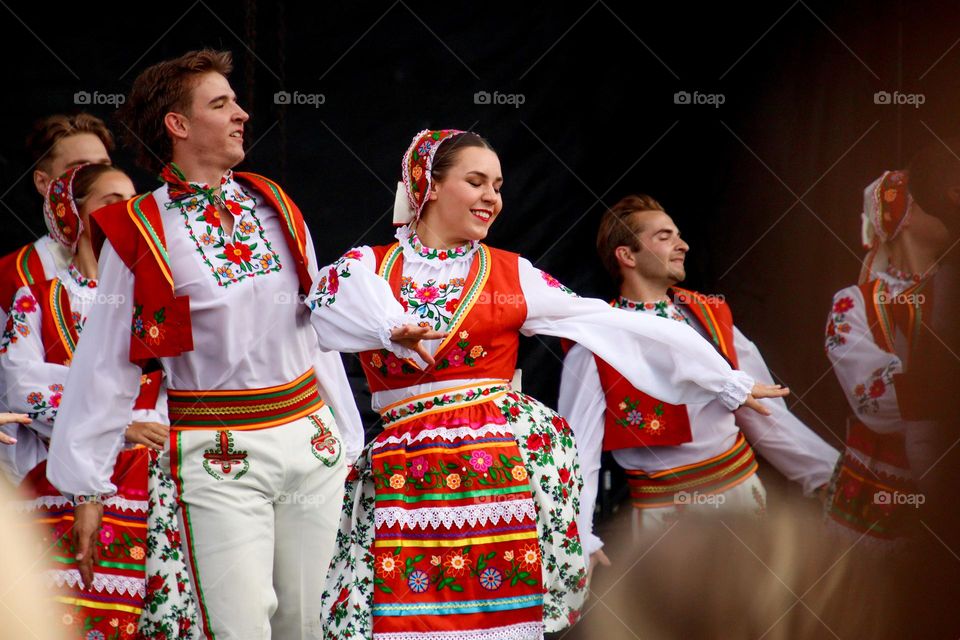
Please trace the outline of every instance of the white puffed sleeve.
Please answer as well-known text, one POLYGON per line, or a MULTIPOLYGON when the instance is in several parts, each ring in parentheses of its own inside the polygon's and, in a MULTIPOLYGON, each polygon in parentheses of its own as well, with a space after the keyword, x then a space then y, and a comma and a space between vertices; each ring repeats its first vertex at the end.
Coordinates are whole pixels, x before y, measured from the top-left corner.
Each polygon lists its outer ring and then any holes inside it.
MULTIPOLYGON (((335 350, 322 350, 323 344, 320 338, 316 323, 312 323, 313 313, 310 320, 318 333, 318 348, 314 358, 314 367, 318 382, 319 392, 324 401, 333 411, 343 442, 344 453, 348 463, 352 464, 359 456, 364 444, 364 432, 361 418, 340 354, 335 350)), ((311 266, 316 264, 316 258, 312 241, 308 232, 308 264, 316 286, 319 280, 318 271, 311 266)))
POLYGON ((752 389, 753 379, 746 373, 733 370, 720 354, 692 328, 672 320, 616 309, 597 299, 578 297, 548 274, 534 267, 525 259, 519 258, 520 280, 528 314, 520 332, 527 336, 539 334, 565 338, 581 344, 620 371, 635 388, 672 404, 696 404, 718 399, 731 410, 741 405, 752 389))
POLYGON ((416 325, 419 319, 406 313, 402 305, 396 300, 388 282, 377 274, 374 253, 368 246, 350 250, 333 264, 321 268, 306 302, 311 311, 311 321, 316 330, 321 348, 330 351, 353 352, 384 348, 401 358, 412 357, 416 353, 391 341, 390 336, 393 329, 404 324, 416 325))
POLYGON ((900 431, 903 427, 892 377, 903 370, 901 359, 895 354, 881 349, 876 343, 867 322, 865 303, 859 287, 852 286, 838 292, 834 297, 826 329, 826 350, 840 384, 856 416, 866 425, 877 432, 886 433, 900 431))
POLYGON ((0 374, 3 378, 5 395, 4 402, 9 411, 28 414, 33 420, 28 426, 46 440, 51 437, 69 367, 46 361, 41 329, 42 323, 42 308, 27 286, 17 290, 11 310, 11 321, 0 347, 0 374))
POLYGON ((593 515, 599 488, 602 448, 604 432, 604 415, 606 404, 593 354, 580 345, 574 345, 564 359, 558 403, 558 413, 566 419, 574 433, 581 473, 584 484, 581 492, 580 511, 577 522, 586 559, 603 546, 603 541, 593 532, 593 515))
POLYGON ((132 407, 139 392, 141 369, 130 361, 130 324, 133 313, 133 297, 134 277, 107 241, 102 249, 99 263, 98 294, 114 302, 94 304, 88 316, 68 373, 55 431, 51 443, 46 477, 66 496, 115 493, 116 487, 110 481, 118 452, 124 444, 124 434, 132 416, 132 407))

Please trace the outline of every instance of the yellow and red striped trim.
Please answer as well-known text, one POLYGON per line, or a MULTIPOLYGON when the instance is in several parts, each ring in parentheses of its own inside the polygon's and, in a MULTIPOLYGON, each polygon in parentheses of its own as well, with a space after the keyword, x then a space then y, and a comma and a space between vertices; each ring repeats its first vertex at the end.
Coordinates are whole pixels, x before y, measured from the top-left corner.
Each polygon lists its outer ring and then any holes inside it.
POLYGON ((758 466, 754 451, 741 432, 732 448, 719 455, 700 462, 649 474, 638 470, 626 470, 627 478, 633 505, 639 509, 676 506, 683 503, 677 496, 680 492, 704 494, 714 494, 721 493, 743 482, 756 473, 758 466))
POLYGON ((201 391, 168 390, 169 415, 172 430, 204 429, 209 430, 256 430, 282 425, 316 412, 324 406, 318 390, 315 374, 312 369, 286 384, 261 389, 201 391))

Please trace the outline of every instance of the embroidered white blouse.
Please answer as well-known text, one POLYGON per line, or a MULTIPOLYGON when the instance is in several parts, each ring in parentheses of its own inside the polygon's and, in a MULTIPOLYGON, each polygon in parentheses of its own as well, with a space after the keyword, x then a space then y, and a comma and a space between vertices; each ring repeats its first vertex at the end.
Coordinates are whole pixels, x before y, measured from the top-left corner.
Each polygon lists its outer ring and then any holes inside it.
MULTIPOLYGON (((161 216, 177 296, 189 296, 194 350, 161 360, 168 388, 190 390, 229 390, 262 388, 286 383, 315 367, 322 397, 335 413, 348 461, 356 458, 363 445, 363 429, 339 354, 321 352, 306 309, 300 304, 299 285, 293 258, 281 231, 282 217, 272 207, 244 189, 228 172, 222 183, 222 196, 234 217, 233 234, 225 234, 214 211, 193 197, 171 202, 166 184, 153 191, 161 216)), ((56 430, 50 452, 64 462, 49 467, 48 478, 65 494, 110 494, 116 489, 108 480, 122 439, 121 420, 135 398, 141 370, 129 360, 134 277, 107 241, 100 255, 100 292, 115 302, 91 308, 67 381, 58 419, 68 427, 56 430)), ((316 273, 316 259, 308 232, 308 262, 311 273, 316 273)))
MULTIPOLYGON (((624 449, 613 451, 615 461, 625 469, 655 472, 699 462, 721 454, 733 446, 738 433, 742 431, 755 450, 789 479, 800 483, 807 495, 829 481, 839 453, 790 412, 782 398, 761 400, 771 412, 771 416, 764 416, 750 409, 732 410, 717 400, 701 403, 686 403, 693 440, 682 445, 624 449)), ((593 354, 581 345, 574 345, 565 358, 558 407, 574 431, 584 481, 578 525, 587 557, 604 544, 593 532, 593 513, 598 491, 606 402, 593 354)), ((774 384, 773 379, 757 347, 734 326, 734 345, 740 369, 762 384, 774 384)), ((638 320, 652 315, 669 318, 671 322, 688 324, 696 329, 703 344, 714 350, 705 329, 687 310, 670 302, 654 306, 635 303, 630 307, 638 320)))
MULTIPOLYGON (((600 300, 579 297, 525 259, 519 258, 520 293, 527 307, 527 317, 519 332, 527 336, 544 335, 567 338, 587 345, 621 367, 636 386, 679 402, 720 400, 732 409, 742 404, 753 385, 753 378, 745 372, 733 371, 723 358, 691 328, 652 317, 639 322, 628 312, 613 309, 600 300)), ((402 303, 396 300, 387 281, 377 274, 373 250, 366 246, 353 249, 332 265, 321 269, 307 302, 313 310, 311 318, 324 348, 350 352, 384 348, 401 357, 413 357, 421 366, 425 365, 418 355, 390 341, 390 331, 399 325, 425 322, 436 329, 446 330, 479 244, 473 242, 445 252, 423 246, 416 234, 403 226, 396 232, 403 249, 402 303), (336 287, 331 287, 331 273, 337 272, 336 287)), ((403 389, 375 392, 372 405, 375 410, 416 394, 475 380, 466 375, 464 379, 417 385, 403 389)), ((434 353, 441 341, 425 341, 425 346, 434 353)))
MULTIPOLYGON (((16 293, 10 311, 11 325, 0 343, 0 374, 6 379, 4 402, 11 411, 28 414, 33 420, 26 428, 33 431, 37 438, 23 437, 16 443, 18 480, 47 456, 47 444, 52 436, 69 368, 63 364, 47 362, 42 337, 42 308, 28 287, 23 287, 16 293)), ((97 300, 98 292, 96 280, 84 278, 71 263, 57 275, 66 290, 72 314, 68 320, 81 336, 87 316, 97 300)), ((159 409, 131 410, 124 420, 123 427, 133 421, 166 422, 165 407, 159 409)), ((161 403, 165 396, 161 390, 161 403)))
MULTIPOLYGON (((46 444, 39 440, 37 434, 28 427, 14 423, 0 425, 0 431, 18 440, 16 445, 0 446, 0 469, 7 473, 16 483, 46 455, 46 444)), ((60 272, 66 269, 72 257, 68 251, 51 238, 48 233, 36 240, 33 244, 44 270, 42 277, 52 279, 60 272)), ((0 305, 0 329, 6 327, 8 316, 7 308, 11 305, 12 300, 1 300, 0 305)), ((0 411, 7 411, 3 403, 5 395, 2 371, 0 373, 0 411)))

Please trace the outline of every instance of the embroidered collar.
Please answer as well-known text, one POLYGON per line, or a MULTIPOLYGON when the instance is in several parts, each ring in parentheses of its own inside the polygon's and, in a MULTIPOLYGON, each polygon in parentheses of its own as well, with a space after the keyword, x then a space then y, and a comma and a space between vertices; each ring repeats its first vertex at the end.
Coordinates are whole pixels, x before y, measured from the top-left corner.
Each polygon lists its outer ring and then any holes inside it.
POLYGON ((471 258, 481 244, 475 240, 452 249, 436 249, 428 247, 423 244, 414 230, 408 226, 403 226, 397 228, 396 237, 404 251, 404 259, 437 267, 471 258))
POLYGON ((182 171, 176 164, 171 162, 164 166, 159 177, 168 187, 168 195, 172 203, 191 196, 195 196, 213 205, 219 199, 226 200, 226 186, 233 182, 233 173, 230 169, 222 176, 217 190, 205 183, 188 182, 182 171))
POLYGON ((669 300, 662 300, 654 302, 641 302, 632 300, 623 296, 620 296, 612 302, 612 306, 616 308, 650 313, 660 317, 681 321, 689 324, 689 320, 679 307, 673 302, 669 300))
POLYGON ((97 280, 85 277, 73 263, 71 262, 67 267, 65 276, 61 275, 60 279, 68 288, 72 292, 78 295, 86 297, 93 295, 97 287, 97 280))
POLYGON ((891 264, 888 264, 885 270, 886 275, 897 280, 907 283, 918 283, 924 279, 924 274, 911 273, 898 269, 891 264))

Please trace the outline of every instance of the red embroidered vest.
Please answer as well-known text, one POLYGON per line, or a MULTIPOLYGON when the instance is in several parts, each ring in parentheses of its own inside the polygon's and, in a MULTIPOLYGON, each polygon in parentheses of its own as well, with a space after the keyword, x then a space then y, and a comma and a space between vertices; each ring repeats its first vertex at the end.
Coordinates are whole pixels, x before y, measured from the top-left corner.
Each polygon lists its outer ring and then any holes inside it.
POLYGON ((16 291, 22 287, 29 286, 46 279, 43 265, 35 246, 31 243, 5 256, 0 259, 0 308, 6 313, 9 309, 16 291))
MULTIPOLYGON (((30 290, 36 299, 41 311, 41 340, 43 345, 45 362, 70 366, 79 338, 67 291, 58 277, 50 280, 40 282, 31 286, 30 290)), ((154 368, 150 372, 142 374, 140 392, 135 401, 134 409, 153 409, 158 399, 160 383, 162 379, 162 371, 158 368, 154 368)))
MULTIPOLYGON (((194 349, 188 296, 176 296, 160 212, 152 194, 146 193, 125 202, 105 207, 93 213, 94 246, 98 252, 106 238, 135 278, 133 297, 134 312, 131 322, 130 361, 142 365, 154 358, 175 356, 194 349)), ((309 292, 312 280, 308 270, 305 226, 301 212, 277 184, 257 174, 236 172, 233 177, 249 186, 280 214, 284 222, 281 226, 287 245, 293 255, 302 293, 309 292)))
MULTIPOLYGON (((606 403, 603 451, 651 446, 676 446, 693 440, 686 405, 674 405, 657 399, 634 388, 619 372, 595 354, 595 360, 606 403)), ((738 362, 734 347, 732 314, 726 302, 691 291, 673 287, 673 297, 676 304, 685 306, 705 329, 719 352, 726 358, 733 368, 737 368, 738 362)))
POLYGON ((924 280, 895 295, 891 293, 886 282, 879 278, 859 285, 865 304, 866 318, 875 342, 882 349, 890 353, 895 353, 895 337, 898 330, 906 336, 908 343, 908 359, 903 364, 904 371, 893 376, 900 413, 905 420, 922 420, 927 418, 928 408, 923 406, 924 391, 920 386, 915 374, 911 374, 910 365, 911 355, 916 352, 924 328, 923 319, 932 315, 933 310, 932 287, 927 286, 931 279, 924 280))
MULTIPOLYGON (((423 369, 412 359, 400 359, 386 349, 363 352, 360 357, 371 391, 405 388, 412 385, 456 379, 512 379, 515 370, 519 344, 519 330, 526 318, 527 309, 520 285, 517 254, 488 247, 481 244, 473 259, 460 301, 452 316, 448 334, 434 354, 436 365, 423 369)), ((374 247, 378 273, 389 282, 396 298, 401 301, 400 291, 403 257, 399 242, 392 245, 374 247)))

